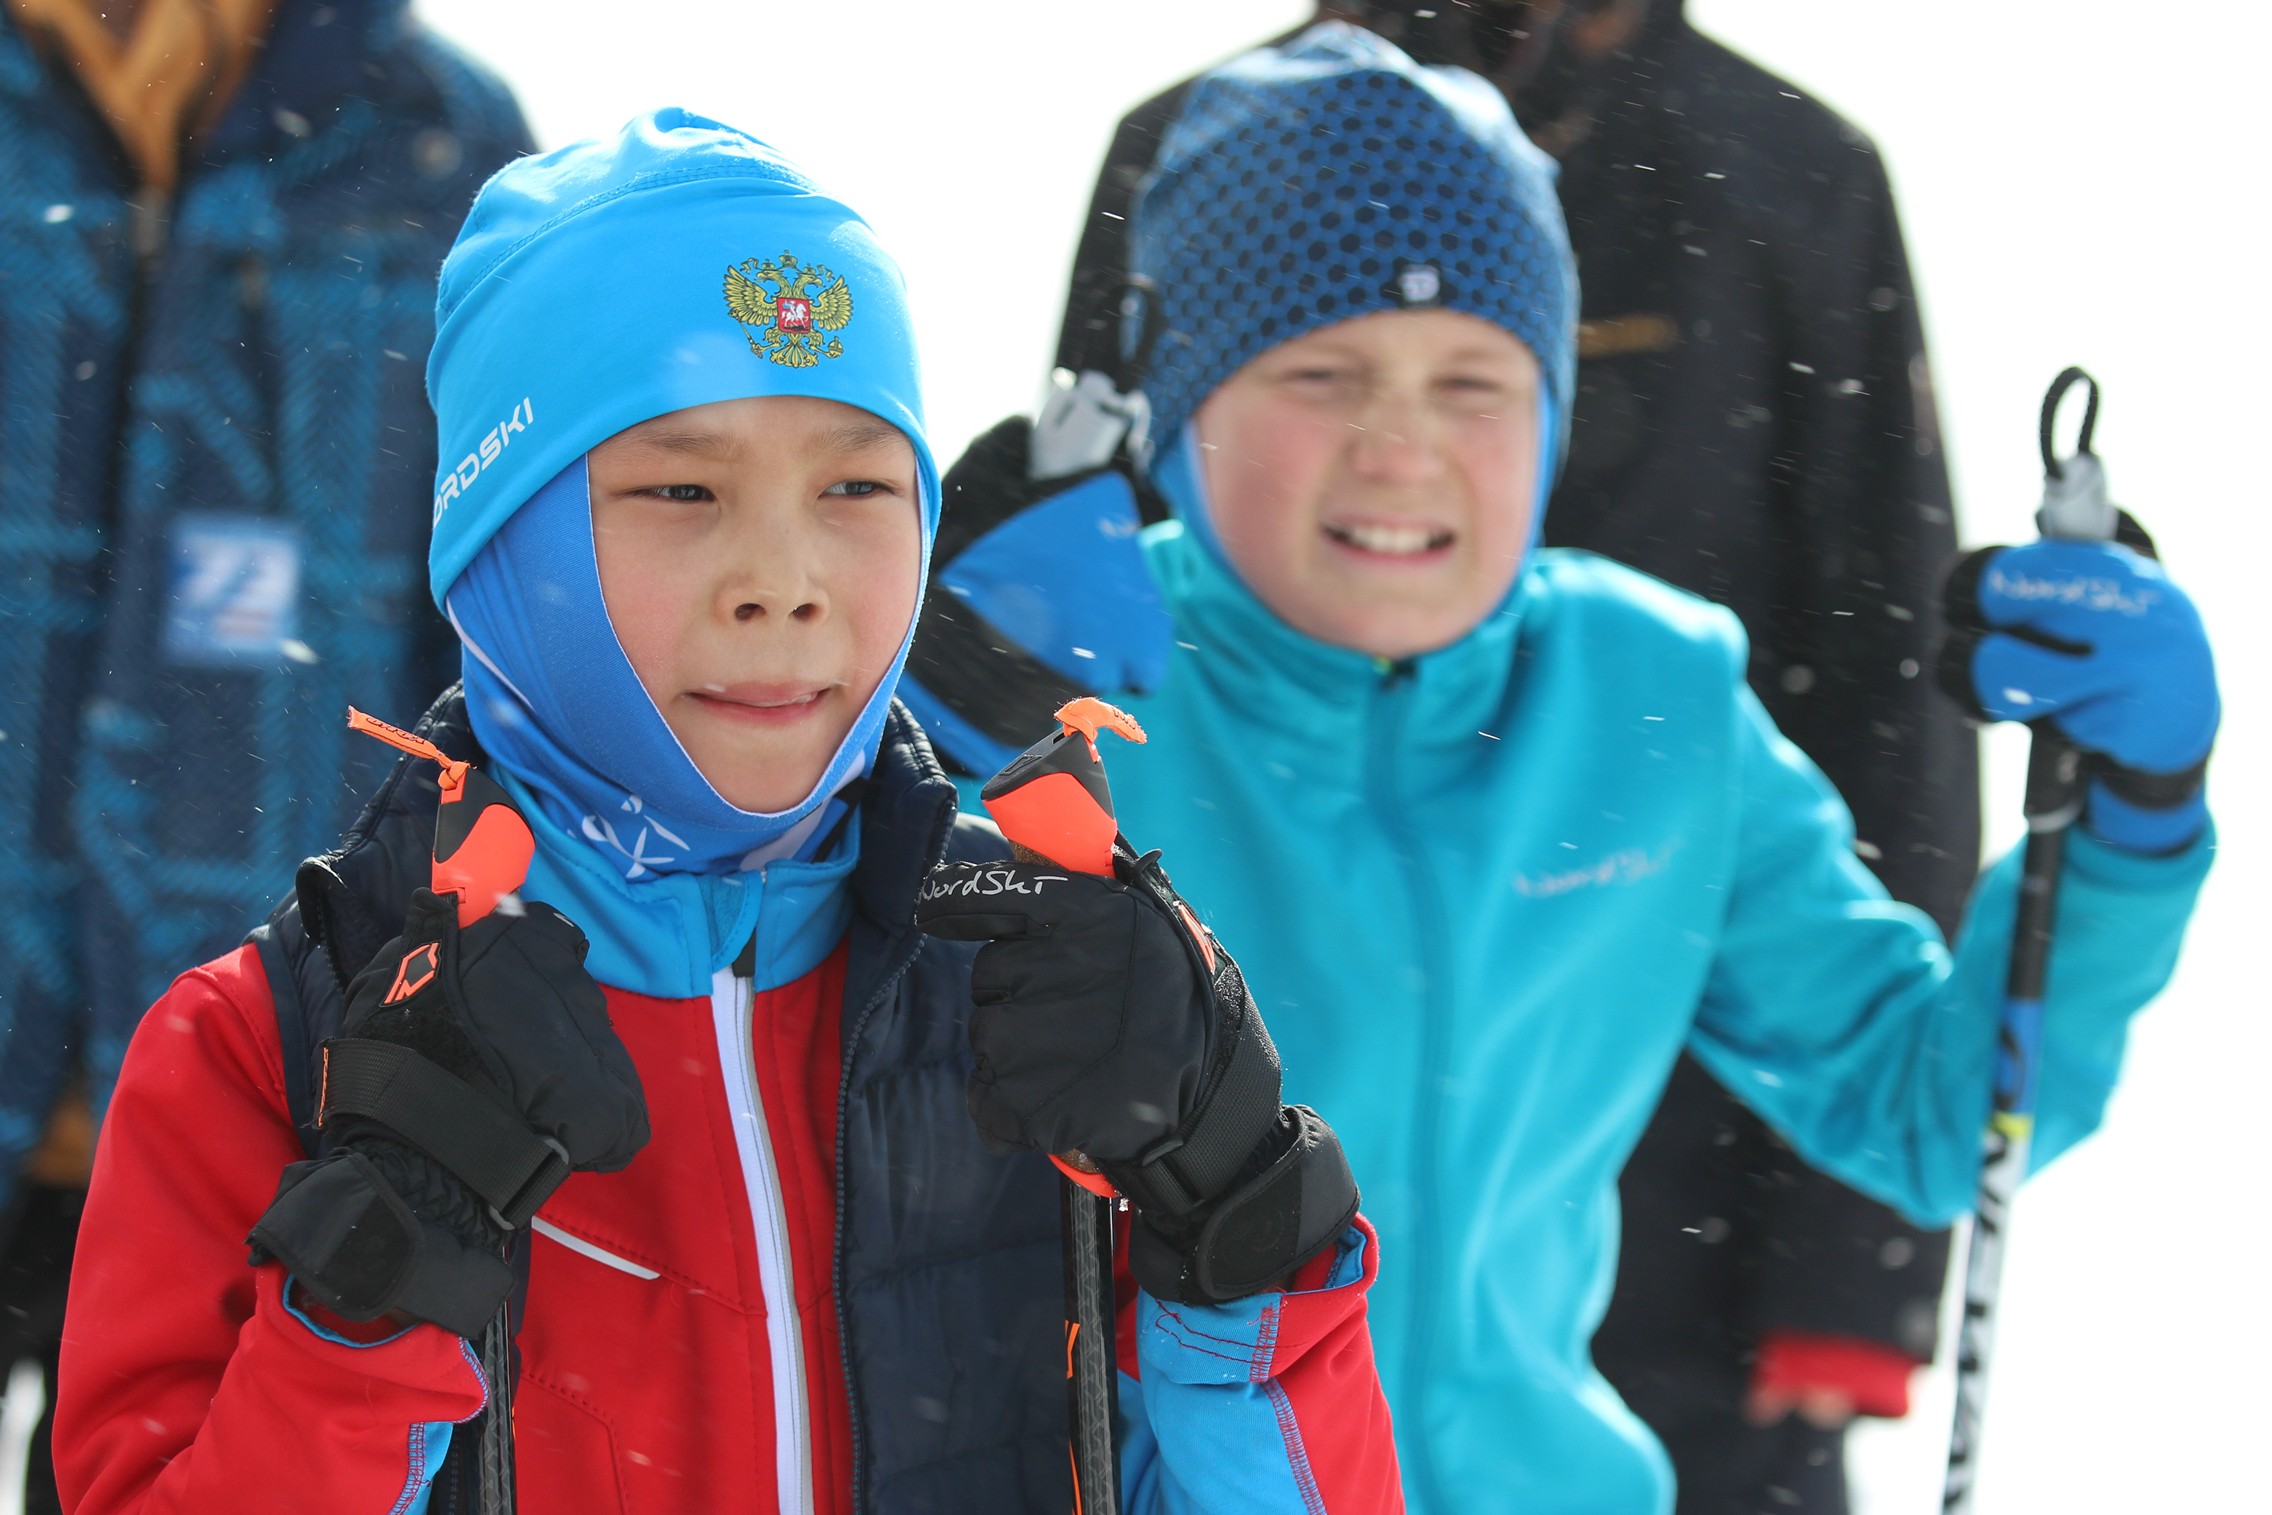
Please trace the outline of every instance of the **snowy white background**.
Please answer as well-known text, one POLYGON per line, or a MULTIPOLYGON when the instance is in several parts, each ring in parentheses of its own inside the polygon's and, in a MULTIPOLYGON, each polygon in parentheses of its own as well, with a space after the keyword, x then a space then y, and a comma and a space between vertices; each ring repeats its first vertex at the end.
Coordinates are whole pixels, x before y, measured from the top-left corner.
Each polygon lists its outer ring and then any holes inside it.
MULTIPOLYGON (((1980 1506, 1988 1512, 2267 1508, 2253 1447, 2272 1416, 2272 1303, 2263 1250, 2268 1142, 2258 1112, 2272 1041, 2264 959, 2272 901, 2266 655, 2272 644, 2272 525, 2266 521, 2267 311, 2259 110, 2272 18, 2256 4, 2151 8, 2109 0, 1691 0, 1699 25, 1819 95, 1872 134, 1892 166, 1922 290, 1965 533, 1974 542, 2023 537, 2040 479, 2032 435, 2042 388, 2063 364, 2085 362, 2109 390, 2099 441, 2119 498, 2144 518, 2207 613, 2221 652, 2228 713, 2214 789, 2226 848, 2177 985, 2143 1021, 2105 1132, 2030 1188, 2020 1209, 1980 1506)), ((771 1, 419 0, 426 17, 507 75, 546 147, 605 130, 656 104, 682 103, 769 136, 865 213, 907 268, 919 316, 935 440, 943 463, 991 420, 1032 403, 1051 354, 1063 283, 1094 170, 1118 113, 1150 92, 1305 17, 1304 0, 771 1)), ((1866 1515, 1936 1509, 1947 1387, 1938 1377, 1909 1424, 1864 1432, 1854 1454, 1866 1515)), ((2014 834, 2020 746, 1992 745, 1991 829, 2000 846, 2014 834)))

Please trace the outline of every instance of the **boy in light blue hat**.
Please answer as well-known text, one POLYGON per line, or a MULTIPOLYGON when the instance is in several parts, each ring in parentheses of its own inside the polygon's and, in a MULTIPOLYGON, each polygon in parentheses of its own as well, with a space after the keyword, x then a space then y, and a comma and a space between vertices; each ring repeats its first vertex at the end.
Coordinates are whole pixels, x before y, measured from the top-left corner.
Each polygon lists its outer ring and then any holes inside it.
POLYGON ((1195 931, 1151 858, 1111 880, 1008 868, 1000 834, 967 816, 893 692, 915 621, 939 506, 900 275, 863 222, 759 141, 704 118, 666 110, 502 172, 484 189, 444 270, 429 385, 441 427, 430 586, 464 642, 464 680, 395 741, 408 754, 338 851, 303 865, 288 901, 241 951, 182 976, 129 1051, 89 1200, 55 1440, 68 1503, 89 1515, 266 1507, 421 1512, 529 1511, 1060 1511, 1070 1505, 1058 1185, 1044 1153, 1079 1148, 1137 1201, 1130 1213, 1117 1450, 1131 1511, 1395 1510, 1398 1472, 1363 1315, 1378 1258, 1330 1127, 1278 1101, 1276 1058, 1231 960, 1195 931), (500 903, 444 872, 466 859, 527 871, 500 903))
MULTIPOLYGON (((1469 74, 1420 67, 1370 34, 1330 25, 1239 59, 1194 84, 1132 215, 1129 344, 1150 418, 1143 473, 1175 518, 1141 533, 1128 481, 1106 469, 1045 489, 1012 470, 1016 431, 997 431, 949 476, 948 556, 903 688, 951 757, 987 773, 1030 697, 1101 690, 1140 716, 1152 740, 1115 763, 1114 798, 1128 831, 1167 847, 1226 938, 1240 942, 1284 1057, 1288 1090, 1335 1113, 1392 1263, 1375 1294, 1374 1326, 1412 1509, 1639 1515, 1671 1507, 1665 1454, 1594 1370, 1587 1351, 1615 1271, 1618 1175, 1684 1046, 1818 1167, 1931 1223, 1969 1206, 1992 1087, 2018 856, 1985 875, 1954 953, 1922 914, 1892 902, 1859 861, 1846 807, 1747 692, 1745 640, 1732 615, 1602 559, 1533 545, 1564 442, 1575 334, 1575 279, 1545 157, 1522 139, 1497 92, 1469 74)), ((2159 565, 2121 546, 2046 541, 1980 556, 1953 587, 1953 679, 1987 718, 2047 720, 2091 752, 2095 780, 2062 880, 2034 1152, 2047 1161, 2093 1130, 2119 1070, 2128 1019, 2165 984, 2214 849, 2200 783, 2220 710, 2200 617, 2159 565)))

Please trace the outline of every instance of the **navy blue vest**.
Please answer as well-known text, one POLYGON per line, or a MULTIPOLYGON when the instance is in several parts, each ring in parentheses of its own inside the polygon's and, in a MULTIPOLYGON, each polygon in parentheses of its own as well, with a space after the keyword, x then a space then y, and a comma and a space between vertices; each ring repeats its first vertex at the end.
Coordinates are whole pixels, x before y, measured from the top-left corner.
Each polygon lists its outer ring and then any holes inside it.
MULTIPOLYGON (((863 811, 844 1005, 834 1277, 850 1396, 856 1509, 904 1515, 1059 1513, 1070 1506, 1061 1314, 1061 1238, 1055 1177, 1040 1157, 989 1153, 965 1110, 971 946, 926 938, 911 924, 917 885, 938 862, 1007 855, 992 827, 957 816, 955 793, 913 720, 895 704, 863 811)), ((292 1116, 310 1153, 318 1150, 312 1095, 316 1049, 339 1026, 345 984, 399 928, 410 891, 427 882, 437 790, 432 764, 406 759, 395 766, 337 850, 302 864, 294 893, 253 936, 274 991, 292 1116)), ((479 759, 455 688, 429 711, 418 730, 454 757, 479 759)), ((438 1484, 433 1515, 460 1515, 474 1508, 462 1453, 479 1439, 462 1429, 438 1484)))

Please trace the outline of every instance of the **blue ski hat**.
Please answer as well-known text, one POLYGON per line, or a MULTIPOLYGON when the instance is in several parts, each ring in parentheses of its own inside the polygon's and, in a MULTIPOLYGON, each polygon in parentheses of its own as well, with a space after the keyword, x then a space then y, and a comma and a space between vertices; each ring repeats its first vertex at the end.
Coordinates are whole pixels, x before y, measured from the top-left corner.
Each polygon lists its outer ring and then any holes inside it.
POLYGON ((679 109, 637 117, 616 135, 510 163, 484 186, 442 270, 427 384, 442 439, 429 566, 431 592, 464 641, 468 715, 485 750, 559 828, 590 843, 631 881, 666 872, 719 873, 801 853, 828 818, 830 799, 872 760, 914 629, 815 788, 791 810, 761 815, 730 805, 697 769, 638 680, 608 618, 597 575, 584 456, 595 444, 656 415, 728 399, 785 394, 837 400, 885 419, 906 435, 919 460, 924 563, 928 563, 941 497, 923 423, 911 323, 901 274, 863 221, 757 138, 679 109))
POLYGON ((1285 45, 1247 53, 1196 81, 1131 212, 1129 271, 1149 285, 1124 334, 1150 408, 1149 440, 1156 455, 1177 447, 1190 414, 1231 374, 1272 347, 1310 331, 1375 311, 1438 307, 1468 312, 1503 327, 1528 346, 1540 365, 1547 408, 1541 470, 1550 480, 1559 463, 1574 377, 1578 284, 1549 158, 1523 136, 1499 91, 1465 69, 1420 66, 1376 35, 1343 23, 1323 23, 1285 45))

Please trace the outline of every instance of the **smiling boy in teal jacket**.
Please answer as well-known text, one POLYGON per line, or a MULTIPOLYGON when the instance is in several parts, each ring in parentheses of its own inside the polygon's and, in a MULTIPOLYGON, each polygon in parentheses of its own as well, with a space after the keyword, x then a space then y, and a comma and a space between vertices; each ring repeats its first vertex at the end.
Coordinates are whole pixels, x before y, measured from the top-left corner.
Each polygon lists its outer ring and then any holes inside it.
MULTIPOLYGON (((1595 556, 1534 548, 1569 409, 1576 284, 1547 166, 1480 80, 1416 66, 1371 36, 1332 26, 1233 62, 1198 85, 1139 198, 1131 227, 1150 429, 1146 473, 1177 516, 1126 547, 1135 504, 1114 474, 1091 475, 981 537, 948 565, 910 703, 970 769, 998 757, 950 682, 957 622, 1064 679, 1119 688, 1153 739, 1113 758, 1113 793, 1127 834, 1163 848, 1254 975, 1295 1096, 1333 1110, 1394 1267, 1383 1272, 1372 1315, 1412 1509, 1647 1515, 1671 1503, 1665 1456, 1592 1368, 1587 1345, 1609 1294, 1617 1245, 1616 1178, 1684 1046, 1821 1168, 1930 1222, 1969 1205, 1991 1085, 2017 858, 1986 875, 1955 954, 1859 864, 1846 807, 1747 691, 1745 639, 1732 615, 1595 556)), ((2093 1129, 2117 1075, 2129 1017, 2165 983, 2213 847, 2199 786, 2219 707, 2198 615, 2155 564, 2122 548, 2046 542, 1979 555, 1958 578, 1954 672, 1986 716, 2050 717, 2096 756, 2098 778, 2062 884, 2035 1152, 2047 1161, 2093 1129)), ((949 500, 990 489, 981 453, 948 478, 949 500)))

